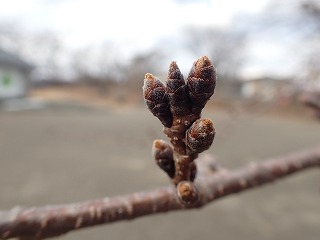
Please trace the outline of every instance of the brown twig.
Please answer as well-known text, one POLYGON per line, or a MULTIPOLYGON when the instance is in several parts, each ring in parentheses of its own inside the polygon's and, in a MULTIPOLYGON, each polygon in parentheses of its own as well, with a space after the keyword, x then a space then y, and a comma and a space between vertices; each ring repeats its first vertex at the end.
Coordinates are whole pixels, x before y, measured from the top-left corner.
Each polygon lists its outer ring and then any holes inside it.
MULTIPOLYGON (((166 212, 186 208, 177 201, 175 187, 171 186, 147 192, 134 193, 129 195, 88 201, 86 202, 26 209, 17 208, 4 212, 0 212, 0 239, 6 239, 16 237, 23 239, 42 239, 60 235, 70 231, 91 226, 110 223, 122 220, 128 220, 147 215, 166 212)), ((318 147, 257 163, 232 171, 227 171, 223 169, 217 168, 211 158, 206 159, 204 158, 198 160, 198 164, 199 174, 195 182, 200 197, 196 205, 192 205, 192 207, 201 207, 217 199, 274 181, 281 178, 308 168, 316 167, 320 167, 320 145, 318 147)), ((188 186, 185 186, 183 190, 188 191, 188 186)))

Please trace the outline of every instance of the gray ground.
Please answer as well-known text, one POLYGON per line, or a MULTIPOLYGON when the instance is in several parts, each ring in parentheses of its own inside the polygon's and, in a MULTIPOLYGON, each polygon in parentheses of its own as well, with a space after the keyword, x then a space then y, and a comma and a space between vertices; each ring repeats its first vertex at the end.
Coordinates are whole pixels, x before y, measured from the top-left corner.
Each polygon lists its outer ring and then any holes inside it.
MULTIPOLYGON (((155 165, 151 157, 151 145, 154 138, 165 138, 162 133, 160 124, 145 108, 108 110, 94 110, 86 108, 52 108, 38 111, 5 112, 0 110, 0 209, 8 209, 17 205, 28 206, 65 203, 121 194, 150 189, 167 184, 169 180, 155 165)), ((59 239, 172 239, 176 240, 213 239, 286 239, 290 240, 311 239, 318 240, 320 236, 320 196, 319 189, 320 177, 319 170, 310 170, 288 178, 284 181, 220 200, 200 210, 169 213, 141 218, 128 222, 122 222, 69 233, 59 239)), ((262 115, 256 116, 235 116, 231 118, 222 113, 206 112, 202 115, 212 117, 218 131, 214 145, 208 152, 218 156, 221 164, 231 168, 237 167, 252 161, 263 159, 303 148, 320 142, 320 124, 312 121, 279 119, 262 115)))

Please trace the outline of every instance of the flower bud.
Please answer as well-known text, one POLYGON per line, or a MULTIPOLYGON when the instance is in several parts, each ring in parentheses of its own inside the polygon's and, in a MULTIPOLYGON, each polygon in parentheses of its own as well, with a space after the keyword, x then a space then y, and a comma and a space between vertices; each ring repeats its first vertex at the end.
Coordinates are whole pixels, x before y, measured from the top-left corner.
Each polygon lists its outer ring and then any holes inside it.
POLYGON ((212 95, 213 95, 216 83, 216 70, 209 58, 205 56, 203 56, 194 63, 192 68, 187 79, 187 83, 190 97, 192 105, 192 112, 195 114, 200 114, 205 105, 212 95))
POLYGON ((165 127, 171 127, 172 123, 172 115, 170 111, 169 101, 167 97, 166 90, 165 86, 161 83, 159 79, 149 73, 147 73, 144 80, 143 91, 144 99, 148 108, 152 113, 152 114, 158 118, 165 127))
POLYGON ((193 183, 188 181, 181 181, 177 186, 177 195, 178 199, 183 205, 188 207, 189 206, 195 205, 199 200, 199 194, 197 189, 193 183))
POLYGON ((167 173, 170 178, 173 178, 175 174, 175 165, 173 157, 173 150, 170 144, 166 142, 163 140, 154 140, 152 148, 153 154, 157 164, 161 169, 167 173))
POLYGON ((191 152, 194 153, 200 153, 210 148, 210 147, 213 142, 215 134, 215 129, 213 125, 213 123, 210 119, 204 118, 206 119, 199 119, 194 122, 191 127, 187 130, 186 135, 186 144, 191 152))
POLYGON ((180 116, 186 115, 190 112, 189 107, 189 101, 187 93, 187 86, 185 83, 184 78, 180 71, 177 64, 173 61, 170 65, 169 69, 168 76, 166 83, 168 96, 170 104, 171 111, 173 115, 180 116))

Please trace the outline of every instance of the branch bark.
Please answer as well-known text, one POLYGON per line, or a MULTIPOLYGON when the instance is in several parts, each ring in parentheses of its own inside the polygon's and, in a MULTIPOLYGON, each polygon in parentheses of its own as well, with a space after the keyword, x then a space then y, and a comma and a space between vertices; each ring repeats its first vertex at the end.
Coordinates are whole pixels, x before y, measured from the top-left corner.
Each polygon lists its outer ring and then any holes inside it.
MULTIPOLYGON (((134 193, 129 195, 103 199, 91 200, 86 202, 52 206, 39 207, 27 209, 17 208, 8 211, 0 212, 0 239, 6 239, 16 237, 22 239, 42 239, 51 237, 61 235, 70 231, 91 226, 110 223, 122 220, 128 220, 147 215, 185 209, 176 198, 176 191, 173 185, 147 192, 134 193)), ((272 182, 286 176, 309 168, 320 167, 320 145, 314 148, 257 163, 253 163, 237 170, 230 171, 217 167, 212 157, 203 158, 198 160, 198 166, 199 172, 195 182, 200 195, 199 201, 193 208, 201 207, 219 198, 223 197, 272 182)))

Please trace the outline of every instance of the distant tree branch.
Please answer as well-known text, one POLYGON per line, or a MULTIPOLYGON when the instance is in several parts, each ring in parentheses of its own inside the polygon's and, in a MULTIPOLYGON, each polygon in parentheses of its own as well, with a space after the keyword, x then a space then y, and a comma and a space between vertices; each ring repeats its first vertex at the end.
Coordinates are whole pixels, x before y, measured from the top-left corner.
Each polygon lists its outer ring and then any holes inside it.
POLYGON ((306 92, 302 94, 300 98, 301 102, 307 106, 308 107, 314 110, 316 116, 320 121, 320 91, 312 91, 310 92, 306 92))
MULTIPOLYGON (((110 223, 122 220, 128 220, 147 215, 185 209, 176 198, 176 192, 174 186, 170 186, 146 192, 141 192, 123 196, 93 200, 85 202, 62 205, 40 207, 25 209, 19 208, 15 208, 9 211, 0 212, 0 239, 16 238, 25 239, 42 239, 64 234, 70 231, 91 226, 110 223)), ((199 159, 197 164, 199 171, 195 183, 199 191, 200 199, 198 203, 193 208, 201 207, 219 198, 223 197, 262 185, 266 183, 270 183, 276 180, 289 175, 306 169, 320 166, 320 145, 314 148, 257 163, 253 163, 237 170, 230 171, 217 167, 212 157, 204 157, 199 159)))

